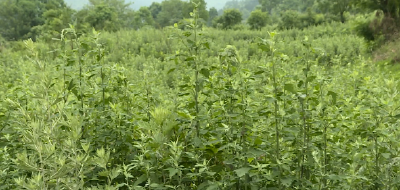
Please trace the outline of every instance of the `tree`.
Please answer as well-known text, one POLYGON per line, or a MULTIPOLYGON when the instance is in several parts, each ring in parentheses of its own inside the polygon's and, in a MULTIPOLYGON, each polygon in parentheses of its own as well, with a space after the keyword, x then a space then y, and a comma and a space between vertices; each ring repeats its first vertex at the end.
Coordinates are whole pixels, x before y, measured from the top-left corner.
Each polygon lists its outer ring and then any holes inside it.
POLYGON ((86 22, 92 27, 93 27, 97 30, 103 30, 114 31, 118 30, 123 27, 125 22, 128 18, 127 16, 132 12, 129 7, 132 3, 127 3, 123 0, 89 0, 89 5, 80 11, 79 11, 77 15, 77 19, 80 19, 78 23, 81 25, 85 25, 86 22))
POLYGON ((174 24, 175 23, 177 23, 184 18, 182 13, 183 7, 183 2, 179 0, 166 0, 161 3, 161 6, 162 8, 158 15, 156 20, 159 26, 161 27, 170 26, 174 24))
POLYGON ((120 28, 120 24, 118 21, 118 15, 116 9, 105 4, 98 4, 100 5, 95 5, 89 12, 85 19, 86 23, 87 22, 93 27, 97 30, 102 30, 115 31, 119 29, 120 28))
POLYGON ((268 21, 268 14, 267 12, 263 12, 260 10, 256 10, 252 11, 249 18, 248 18, 247 22, 252 30, 261 30, 262 27, 265 27, 268 21))
POLYGON ((32 27, 40 25, 44 23, 42 16, 44 8, 41 2, 37 0, 1 0, 0 3, 1 8, 0 11, 0 33, 5 39, 10 40, 17 40, 24 39, 35 36, 32 33, 32 27))
POLYGON ((264 12, 272 13, 272 9, 273 9, 278 6, 281 2, 280 0, 259 0, 260 5, 261 3, 262 9, 260 9, 264 12))
POLYGON ((400 0, 354 0, 354 4, 361 8, 365 11, 376 11, 370 18, 358 23, 355 28, 358 34, 362 36, 366 39, 371 41, 375 41, 376 45, 382 43, 386 41, 397 37, 400 30, 400 0))
POLYGON ((209 13, 206 8, 206 4, 205 0, 191 0, 188 2, 182 2, 184 3, 183 12, 183 17, 186 18, 190 18, 190 13, 193 12, 194 8, 196 3, 198 5, 197 9, 198 9, 199 18, 203 20, 205 22, 207 22, 209 17, 209 13))
POLYGON ((321 11, 327 13, 331 13, 339 16, 342 23, 346 22, 345 21, 345 17, 344 14, 345 12, 350 10, 352 6, 353 0, 318 0, 318 6, 321 11))
POLYGON ((138 29, 142 27, 147 25, 150 26, 154 25, 154 20, 150 11, 148 7, 141 7, 136 13, 135 11, 135 15, 134 20, 135 18, 136 29, 138 29))
POLYGON ((67 7, 63 0, 49 0, 44 6, 46 10, 43 14, 42 16, 44 20, 44 24, 43 25, 35 26, 32 28, 33 33, 37 34, 43 37, 48 40, 53 38, 59 36, 61 32, 63 29, 68 27, 71 22, 72 16, 74 12, 70 7, 67 7))
POLYGON ((31 38, 35 39, 39 34, 47 33, 48 34, 53 33, 56 31, 60 31, 71 22, 71 16, 74 11, 65 5, 64 0, 0 0, 0 6, 5 8, 0 9, 0 34, 8 40, 17 40, 31 38))
POLYGON ((225 9, 223 15, 220 16, 216 18, 216 24, 220 24, 221 25, 223 29, 229 29, 238 24, 241 23, 242 19, 242 13, 237 9, 227 9, 226 11, 225 9))
POLYGON ((237 9, 243 14, 242 16, 244 20, 247 20, 250 15, 250 14, 259 4, 259 0, 244 0, 240 1, 234 0, 230 0, 232 1, 227 1, 224 7, 224 9, 237 9))
POLYGON ((161 12, 162 8, 161 4, 157 2, 153 2, 149 7, 149 9, 152 15, 153 19, 156 19, 159 13, 161 12))
POLYGON ((279 27, 282 29, 288 29, 297 28, 301 28, 301 23, 300 14, 298 11, 288 10, 284 12, 283 12, 281 16, 281 22, 279 27))
POLYGON ((354 3, 365 10, 373 11, 377 10, 381 10, 384 14, 386 16, 392 18, 399 18, 400 16, 400 0, 354 0, 354 3))
POLYGON ((218 16, 218 12, 216 8, 215 7, 211 7, 213 8, 210 8, 209 13, 209 17, 208 24, 209 26, 213 23, 212 22, 214 19, 215 18, 218 16))

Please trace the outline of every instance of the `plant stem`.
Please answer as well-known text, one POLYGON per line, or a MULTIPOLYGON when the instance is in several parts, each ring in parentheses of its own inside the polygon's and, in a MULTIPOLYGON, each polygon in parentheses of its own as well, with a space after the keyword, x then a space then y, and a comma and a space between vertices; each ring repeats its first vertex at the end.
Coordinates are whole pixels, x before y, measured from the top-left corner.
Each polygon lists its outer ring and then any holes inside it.
POLYGON ((194 34, 195 52, 195 57, 196 55, 195 64, 195 94, 194 96, 195 100, 196 118, 196 125, 195 123, 196 130, 196 134, 198 138, 200 135, 200 121, 198 117, 199 117, 199 105, 198 98, 200 89, 199 82, 199 72, 198 59, 197 61, 198 55, 198 48, 197 46, 198 42, 197 40, 198 14, 197 10, 198 12, 197 5, 196 8, 194 10, 194 34))

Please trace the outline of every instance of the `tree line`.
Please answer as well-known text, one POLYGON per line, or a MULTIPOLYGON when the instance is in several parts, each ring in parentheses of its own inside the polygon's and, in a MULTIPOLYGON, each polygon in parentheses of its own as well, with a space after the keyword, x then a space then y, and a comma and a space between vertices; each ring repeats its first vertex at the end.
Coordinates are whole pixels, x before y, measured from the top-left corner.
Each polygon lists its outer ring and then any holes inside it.
POLYGON ((192 0, 188 1, 176 0, 165 0, 160 3, 154 2, 149 6, 142 7, 138 10, 133 10, 130 5, 123 0, 89 0, 89 4, 79 10, 74 10, 66 5, 65 0, 0 0, 0 6, 8 8, 0 10, 0 35, 7 40, 17 40, 30 38, 34 40, 37 38, 50 39, 59 35, 62 30, 72 24, 79 33, 85 33, 93 28, 97 30, 116 31, 123 29, 131 29, 138 30, 144 27, 162 28, 179 23, 183 25, 188 22, 195 5, 198 4, 199 17, 201 24, 222 29, 241 29, 245 26, 253 29, 258 30, 269 24, 277 24, 280 29, 301 28, 333 21, 347 22, 346 15, 363 13, 380 10, 380 20, 387 21, 376 24, 376 20, 370 20, 359 27, 361 32, 368 38, 373 38, 374 33, 382 33, 382 31, 373 31, 385 24, 392 26, 398 25, 400 5, 400 0, 282 0, 254 0, 228 1, 223 10, 218 10, 214 7, 208 8, 205 0, 192 0), (375 28, 371 30, 371 23, 375 23, 375 28))

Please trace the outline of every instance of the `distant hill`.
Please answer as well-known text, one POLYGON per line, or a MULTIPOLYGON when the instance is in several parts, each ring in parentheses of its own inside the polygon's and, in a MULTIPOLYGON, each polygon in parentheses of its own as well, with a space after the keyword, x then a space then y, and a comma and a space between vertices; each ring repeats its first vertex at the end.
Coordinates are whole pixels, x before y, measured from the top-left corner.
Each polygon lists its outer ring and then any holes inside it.
MULTIPOLYGON (((134 5, 133 3, 132 8, 136 10, 143 6, 147 6, 151 5, 152 2, 161 2, 164 0, 126 0, 126 2, 134 2, 134 5)), ((65 1, 67 5, 71 6, 73 9, 77 9, 78 10, 88 3, 88 0, 63 0, 65 1)), ((218 9, 222 9, 225 5, 225 3, 229 0, 206 0, 208 9, 209 8, 214 7, 218 9)))

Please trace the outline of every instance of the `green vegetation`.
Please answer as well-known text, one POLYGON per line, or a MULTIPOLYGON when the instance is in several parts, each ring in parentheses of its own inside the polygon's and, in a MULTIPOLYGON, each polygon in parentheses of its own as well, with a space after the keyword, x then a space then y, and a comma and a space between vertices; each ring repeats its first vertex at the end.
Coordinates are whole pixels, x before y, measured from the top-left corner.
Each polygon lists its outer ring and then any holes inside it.
POLYGON ((239 10, 235 9, 228 9, 224 11, 223 15, 220 16, 216 18, 215 18, 214 22, 215 20, 214 26, 218 28, 229 29, 231 29, 236 25, 240 24, 242 20, 242 14, 239 10))
POLYGON ((260 30, 267 25, 268 19, 268 14, 265 12, 260 11, 262 10, 256 10, 252 12, 251 12, 250 16, 247 20, 247 22, 250 26, 250 29, 256 29, 260 30))
POLYGON ((219 17, 215 8, 207 8, 204 0, 188 2, 169 0, 133 11, 123 0, 91 0, 89 5, 79 11, 71 10, 60 1, 18 1, 0 0, 0 4, 14 8, 0 11, 1 32, 0 41, 0 167, 0 189, 136 189, 156 190, 167 189, 309 189, 394 190, 400 188, 400 129, 399 69, 394 60, 398 60, 396 34, 388 32, 388 28, 397 29, 398 20, 392 9, 378 11, 366 16, 360 13, 374 8, 363 1, 353 1, 358 6, 344 12, 344 24, 339 10, 323 14, 316 8, 319 1, 303 1, 312 4, 314 8, 297 7, 296 2, 261 1, 244 23, 240 9, 227 9, 219 17), (27 18, 25 13, 35 15, 27 18))

